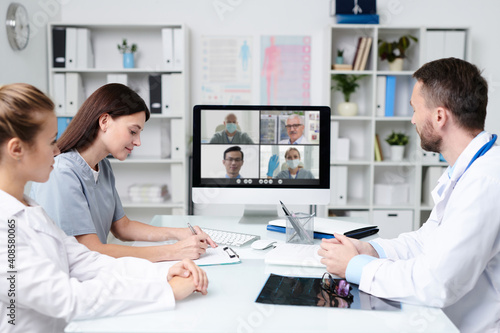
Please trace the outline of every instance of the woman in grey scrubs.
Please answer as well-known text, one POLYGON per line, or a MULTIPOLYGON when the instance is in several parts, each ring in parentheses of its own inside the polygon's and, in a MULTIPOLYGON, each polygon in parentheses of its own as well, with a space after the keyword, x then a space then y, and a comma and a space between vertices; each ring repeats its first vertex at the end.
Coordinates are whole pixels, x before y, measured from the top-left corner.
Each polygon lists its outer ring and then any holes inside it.
POLYGON ((125 160, 135 147, 140 145, 140 134, 150 116, 149 110, 141 97, 125 85, 117 84, 107 84, 95 91, 84 103, 59 140, 58 145, 61 152, 55 159, 54 169, 47 183, 32 183, 31 196, 46 210, 49 215, 68 235, 75 236, 78 241, 92 250, 115 257, 133 256, 147 259, 151 261, 179 260, 185 258, 196 259, 205 252, 208 245, 217 246, 198 226, 194 235, 188 228, 176 228, 156 227, 129 219, 125 214, 115 186, 115 180, 110 163, 106 157, 111 154, 115 158, 121 161, 125 160), (114 244, 107 244, 107 238, 110 231, 117 238, 124 241, 153 241, 178 240, 175 244, 144 247, 136 247, 114 244))

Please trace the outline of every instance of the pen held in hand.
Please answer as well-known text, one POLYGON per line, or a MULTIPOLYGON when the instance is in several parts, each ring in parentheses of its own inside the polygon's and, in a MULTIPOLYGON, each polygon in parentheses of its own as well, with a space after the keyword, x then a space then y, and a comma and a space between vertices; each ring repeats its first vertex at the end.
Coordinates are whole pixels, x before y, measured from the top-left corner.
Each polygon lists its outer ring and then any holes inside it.
POLYGON ((193 228, 189 222, 187 222, 187 224, 193 235, 197 235, 197 233, 195 229, 193 228))

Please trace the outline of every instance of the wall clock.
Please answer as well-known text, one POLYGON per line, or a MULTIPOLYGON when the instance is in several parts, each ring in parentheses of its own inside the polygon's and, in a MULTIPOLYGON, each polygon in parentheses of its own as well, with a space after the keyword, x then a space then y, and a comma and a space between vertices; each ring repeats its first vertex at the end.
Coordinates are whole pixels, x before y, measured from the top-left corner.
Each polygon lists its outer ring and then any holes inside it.
POLYGON ((18 3, 11 3, 8 8, 7 12, 6 21, 6 29, 9 43, 13 50, 23 50, 27 46, 29 39, 30 31, 28 14, 26 8, 22 5, 18 3))

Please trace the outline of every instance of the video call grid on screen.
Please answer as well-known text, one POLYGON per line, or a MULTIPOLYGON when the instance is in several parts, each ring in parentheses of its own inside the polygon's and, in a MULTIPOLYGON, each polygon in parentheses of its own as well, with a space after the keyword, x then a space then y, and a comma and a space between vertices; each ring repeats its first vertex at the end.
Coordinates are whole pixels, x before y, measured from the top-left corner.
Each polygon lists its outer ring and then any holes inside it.
POLYGON ((193 122, 193 187, 222 186, 226 187, 287 188, 329 188, 330 148, 330 108, 322 106, 240 106, 198 105, 194 107, 193 122), (296 178, 292 178, 285 157, 287 150, 294 158, 299 157, 298 172, 296 178), (232 143, 227 143, 226 127, 224 123, 229 114, 228 123, 237 121, 236 132, 232 143), (270 158, 277 154, 279 163, 271 178, 267 176, 270 158), (226 152, 226 161, 223 154, 228 148, 237 149, 233 147, 239 147, 243 153, 243 162, 237 162, 241 155, 237 150, 226 152), (287 131, 286 125, 292 125, 287 131), (291 144, 295 139, 298 144, 291 144), (238 178, 230 178, 236 174, 238 178), (294 127, 295 124, 303 124, 294 127))

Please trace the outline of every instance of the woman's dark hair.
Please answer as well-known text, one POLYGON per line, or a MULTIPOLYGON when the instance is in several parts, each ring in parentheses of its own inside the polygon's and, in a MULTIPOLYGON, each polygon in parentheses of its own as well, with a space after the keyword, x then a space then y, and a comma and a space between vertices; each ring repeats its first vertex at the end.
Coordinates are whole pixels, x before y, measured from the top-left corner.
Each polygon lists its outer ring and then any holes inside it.
POLYGON ((423 84, 421 91, 426 100, 427 107, 431 108, 436 107, 444 107, 451 111, 460 126, 463 128, 471 130, 483 130, 486 116, 486 111, 488 100, 488 86, 486 81, 481 75, 481 71, 474 65, 463 60, 452 58, 446 58, 433 61, 425 64, 413 74, 413 77, 423 84))
POLYGON ((138 94, 128 87, 124 85, 115 83, 111 83, 103 86, 96 90, 83 104, 60 138, 57 143, 61 153, 63 153, 73 149, 77 149, 86 147, 93 143, 97 135, 99 127, 99 117, 103 114, 108 113, 113 119, 121 116, 134 114, 138 112, 145 112, 147 122, 150 116, 149 110, 144 101, 138 94))

